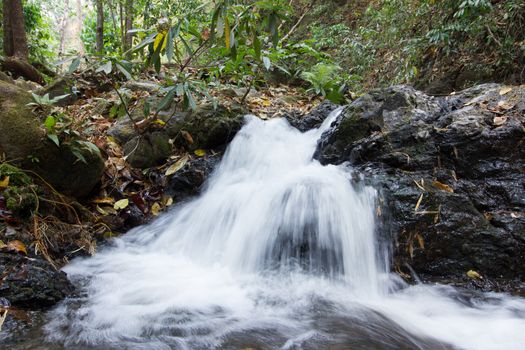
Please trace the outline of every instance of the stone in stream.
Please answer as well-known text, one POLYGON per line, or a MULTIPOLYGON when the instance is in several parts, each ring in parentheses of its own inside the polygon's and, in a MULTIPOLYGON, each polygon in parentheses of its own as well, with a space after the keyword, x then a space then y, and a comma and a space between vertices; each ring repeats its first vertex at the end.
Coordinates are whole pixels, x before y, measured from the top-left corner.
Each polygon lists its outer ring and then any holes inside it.
POLYGON ((366 174, 369 182, 377 186, 382 192, 384 227, 395 241, 393 245, 395 265, 401 268, 409 264, 418 274, 431 278, 466 278, 466 271, 476 270, 486 277, 523 280, 525 276, 525 86, 508 87, 486 83, 443 98, 430 97, 407 86, 398 86, 372 91, 347 106, 332 129, 324 134, 318 145, 316 156, 323 164, 350 162, 355 169, 366 174))

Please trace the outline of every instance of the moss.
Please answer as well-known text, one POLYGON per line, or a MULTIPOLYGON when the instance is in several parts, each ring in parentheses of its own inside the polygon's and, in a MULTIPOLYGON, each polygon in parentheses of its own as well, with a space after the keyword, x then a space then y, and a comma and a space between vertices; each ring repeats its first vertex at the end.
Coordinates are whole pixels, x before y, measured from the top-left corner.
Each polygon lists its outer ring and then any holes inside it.
POLYGON ((28 185, 32 182, 31 178, 18 168, 3 162, 0 166, 0 179, 2 179, 9 175, 11 185, 18 186, 28 185))
POLYGON ((36 210, 37 204, 37 197, 35 194, 38 188, 34 185, 30 185, 26 186, 13 186, 9 187, 2 192, 3 197, 5 198, 6 204, 6 208, 10 211, 16 215, 20 217, 28 217, 36 210))

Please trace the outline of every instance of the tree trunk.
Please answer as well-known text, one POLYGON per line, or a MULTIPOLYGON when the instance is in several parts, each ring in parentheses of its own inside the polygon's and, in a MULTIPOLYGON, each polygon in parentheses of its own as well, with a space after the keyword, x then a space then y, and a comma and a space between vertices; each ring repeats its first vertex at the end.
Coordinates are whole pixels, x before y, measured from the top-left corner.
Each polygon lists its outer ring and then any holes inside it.
POLYGON ((98 54, 104 54, 104 17, 103 0, 96 0, 97 16, 96 39, 96 50, 98 54))
POLYGON ((132 45, 132 40, 133 34, 129 32, 132 30, 133 26, 133 18, 134 14, 133 7, 133 0, 126 0, 125 7, 125 22, 123 47, 125 52, 131 49, 132 45))
POLYGON ((21 0, 3 0, 3 12, 4 20, 3 18, 4 30, 4 52, 7 57, 15 57, 24 61, 28 61, 28 55, 29 51, 26 36, 24 20, 22 2, 21 0))

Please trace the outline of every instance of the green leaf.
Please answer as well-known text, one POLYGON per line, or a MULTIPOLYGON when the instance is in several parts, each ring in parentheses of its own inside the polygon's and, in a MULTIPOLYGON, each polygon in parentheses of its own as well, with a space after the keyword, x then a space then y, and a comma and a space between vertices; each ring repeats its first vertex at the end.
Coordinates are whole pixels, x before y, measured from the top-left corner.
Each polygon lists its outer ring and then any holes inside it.
POLYGON ((76 71, 79 67, 81 62, 81 57, 76 57, 72 62, 68 69, 68 73, 71 74, 76 71))
POLYGON ((56 144, 57 148, 58 147, 60 146, 60 142, 57 135, 55 134, 47 134, 47 137, 56 144))
POLYGON ((260 40, 255 31, 254 33, 253 42, 253 46, 255 53, 257 59, 261 59, 261 51, 262 45, 260 40))
POLYGON ((49 115, 45 120, 44 124, 48 133, 53 133, 55 125, 56 125, 56 120, 53 116, 49 115))
POLYGON ((171 88, 166 95, 160 102, 157 108, 159 111, 165 109, 170 105, 174 98, 176 93, 176 88, 171 88))
POLYGON ((97 72, 104 72, 106 74, 110 74, 112 70, 113 66, 111 61, 107 61, 106 63, 99 67, 96 71, 97 72))
POLYGON ((128 70, 125 66, 118 62, 116 64, 117 69, 127 78, 125 79, 132 80, 133 78, 131 72, 131 70, 128 70))
POLYGON ((264 65, 266 69, 266 70, 270 70, 271 66, 271 61, 268 57, 264 56, 262 59, 264 65))

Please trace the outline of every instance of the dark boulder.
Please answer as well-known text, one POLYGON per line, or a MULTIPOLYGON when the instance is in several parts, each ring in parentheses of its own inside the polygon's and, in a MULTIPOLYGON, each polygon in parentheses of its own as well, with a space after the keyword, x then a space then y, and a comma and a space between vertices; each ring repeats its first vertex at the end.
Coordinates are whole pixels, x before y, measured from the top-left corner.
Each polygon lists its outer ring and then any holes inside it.
POLYGON ((67 278, 65 273, 54 269, 48 262, 41 259, 30 258, 18 254, 4 253, 0 253, 0 271, 3 271, 2 279, 0 279, 0 298, 5 298, 14 306, 21 308, 37 309, 52 306, 60 301, 73 292, 73 287, 67 278))
POLYGON ((332 112, 340 106, 333 103, 327 100, 325 100, 313 109, 308 113, 304 115, 299 115, 291 114, 286 116, 286 118, 291 125, 299 130, 303 132, 316 128, 320 127, 323 122, 328 116, 332 112))
POLYGON ((221 156, 219 153, 214 155, 206 155, 206 156, 190 160, 183 168, 178 171, 170 178, 166 191, 166 193, 174 198, 175 202, 180 202, 190 197, 198 195, 203 190, 203 185, 220 162, 221 156))
POLYGON ((404 85, 370 92, 349 105, 338 119, 334 128, 323 135, 315 155, 321 162, 338 164, 349 161, 356 170, 368 175, 368 181, 380 188, 384 205, 382 217, 389 222, 381 227, 388 228, 390 236, 394 238, 394 261, 399 269, 409 265, 419 274, 435 278, 464 277, 467 271, 474 270, 485 276, 495 278, 525 278, 525 87, 506 88, 495 84, 485 84, 446 97, 433 98, 404 85))

